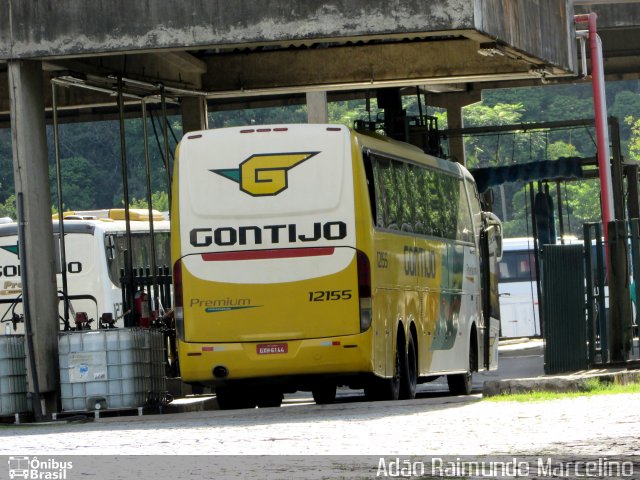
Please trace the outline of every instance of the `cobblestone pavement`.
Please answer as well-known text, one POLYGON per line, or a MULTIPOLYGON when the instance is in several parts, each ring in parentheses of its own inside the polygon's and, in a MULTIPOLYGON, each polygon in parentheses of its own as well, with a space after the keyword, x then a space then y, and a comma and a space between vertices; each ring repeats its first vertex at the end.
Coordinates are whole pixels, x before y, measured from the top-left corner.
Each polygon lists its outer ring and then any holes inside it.
POLYGON ((497 403, 480 400, 480 396, 423 398, 411 401, 389 402, 351 402, 321 406, 299 403, 277 409, 261 409, 238 411, 216 411, 103 419, 91 423, 12 426, 0 427, 0 453, 7 455, 141 454, 290 455, 484 455, 488 454, 521 455, 632 455, 640 453, 640 395, 625 394, 574 398, 534 403, 497 403))
MULTIPOLYGON (((304 393, 288 396, 282 408, 229 411, 212 411, 132 417, 102 418, 94 422, 11 425, 0 426, 0 455, 46 458, 73 455, 74 468, 66 478, 126 479, 133 478, 175 479, 182 478, 376 478, 379 456, 428 459, 438 456, 496 456, 500 458, 525 457, 562 457, 576 460, 619 457, 640 454, 640 395, 634 394, 582 397, 533 403, 483 401, 479 393, 468 397, 450 397, 446 392, 446 381, 420 385, 417 400, 395 402, 366 402, 356 393, 341 390, 338 404, 318 406, 304 393)), ((476 375, 473 390, 480 393, 483 380, 544 376, 541 343, 501 347, 501 368, 497 371, 476 375)), ((640 463, 634 463, 634 476, 627 478, 640 478, 640 463)), ((549 476, 524 475, 530 478, 541 478, 549 476)), ((0 479, 5 471, 0 466, 0 479)), ((428 475, 422 478, 443 478, 428 475)), ((612 478, 604 475, 591 478, 612 478)))

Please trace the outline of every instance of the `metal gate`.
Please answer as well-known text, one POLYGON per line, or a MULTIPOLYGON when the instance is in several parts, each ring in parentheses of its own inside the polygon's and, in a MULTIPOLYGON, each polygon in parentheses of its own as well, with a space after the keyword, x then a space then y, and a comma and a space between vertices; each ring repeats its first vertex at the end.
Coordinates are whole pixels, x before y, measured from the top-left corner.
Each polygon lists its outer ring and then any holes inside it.
POLYGON ((586 369, 588 365, 587 342, 587 325, 585 313, 585 279, 583 249, 583 245, 545 245, 541 256, 542 260, 541 274, 545 325, 545 373, 552 374, 586 369))

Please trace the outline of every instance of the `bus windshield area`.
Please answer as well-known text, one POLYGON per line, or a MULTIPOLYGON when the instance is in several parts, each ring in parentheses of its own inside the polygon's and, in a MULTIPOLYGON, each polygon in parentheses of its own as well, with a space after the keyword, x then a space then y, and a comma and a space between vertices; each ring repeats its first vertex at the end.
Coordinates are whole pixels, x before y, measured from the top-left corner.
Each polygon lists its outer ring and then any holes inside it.
MULTIPOLYGON (((125 269, 125 253, 127 250, 127 239, 124 232, 105 233, 105 247, 108 266, 109 276, 114 285, 121 289, 121 269, 125 269)), ((136 269, 151 267, 152 250, 149 232, 132 232, 131 236, 132 260, 132 267, 136 269)), ((170 232, 155 232, 156 267, 170 267, 171 263, 170 258, 170 232)))

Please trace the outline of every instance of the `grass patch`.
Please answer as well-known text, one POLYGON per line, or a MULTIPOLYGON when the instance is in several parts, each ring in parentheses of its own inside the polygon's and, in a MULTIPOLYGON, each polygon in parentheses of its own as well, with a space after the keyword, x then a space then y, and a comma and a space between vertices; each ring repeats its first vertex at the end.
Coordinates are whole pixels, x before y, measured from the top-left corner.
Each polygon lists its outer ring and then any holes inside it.
POLYGON ((505 394, 484 398, 484 400, 496 402, 539 402, 551 400, 570 398, 587 396, 617 394, 640 394, 640 383, 632 383, 624 385, 601 381, 597 378, 588 378, 578 391, 568 392, 535 391, 529 393, 505 394))

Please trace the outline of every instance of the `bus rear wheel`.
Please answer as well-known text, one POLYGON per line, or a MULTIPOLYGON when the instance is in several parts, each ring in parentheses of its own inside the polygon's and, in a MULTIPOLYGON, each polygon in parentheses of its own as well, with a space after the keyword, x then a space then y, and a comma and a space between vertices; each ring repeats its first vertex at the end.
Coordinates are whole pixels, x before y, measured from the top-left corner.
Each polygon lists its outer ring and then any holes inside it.
POLYGON ((336 396, 337 388, 336 384, 330 383, 324 383, 319 385, 312 389, 312 395, 315 402, 318 405, 334 403, 336 396))
POLYGON ((400 386, 399 399, 414 399, 416 395, 417 381, 418 377, 417 360, 417 356, 413 334, 410 334, 407 346, 407 352, 401 365, 400 386))

